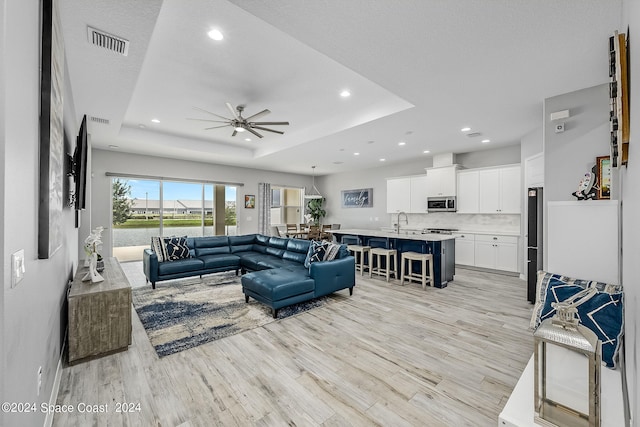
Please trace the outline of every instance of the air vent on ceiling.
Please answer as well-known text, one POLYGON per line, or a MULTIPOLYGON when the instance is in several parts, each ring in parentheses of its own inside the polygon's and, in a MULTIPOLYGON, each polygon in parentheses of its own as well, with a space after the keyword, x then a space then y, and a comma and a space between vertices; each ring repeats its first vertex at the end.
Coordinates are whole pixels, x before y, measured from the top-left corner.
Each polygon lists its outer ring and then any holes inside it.
POLYGON ((479 132, 471 132, 473 133, 468 133, 467 136, 470 137, 476 137, 481 136, 481 133, 479 132))
POLYGON ((129 41, 119 37, 88 26, 87 28, 88 32, 88 41, 93 45, 104 48, 127 57, 129 46, 129 41))
POLYGON ((96 123, 108 125, 110 123, 108 119, 101 118, 92 116, 90 116, 90 121, 96 123))

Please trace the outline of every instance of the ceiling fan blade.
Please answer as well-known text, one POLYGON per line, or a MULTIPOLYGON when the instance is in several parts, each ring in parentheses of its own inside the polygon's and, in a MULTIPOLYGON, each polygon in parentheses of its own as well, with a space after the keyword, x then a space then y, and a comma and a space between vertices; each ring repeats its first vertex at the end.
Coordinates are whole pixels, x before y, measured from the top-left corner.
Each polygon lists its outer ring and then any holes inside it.
POLYGON ((200 121, 210 122, 219 123, 228 123, 228 121, 214 120, 209 119, 191 118, 187 118, 187 120, 200 121))
POLYGON ((228 125, 223 125, 219 126, 215 126, 206 128, 203 129, 207 130, 219 128, 228 127, 228 125))
POLYGON ((239 119, 238 113, 237 112, 230 103, 227 102, 226 105, 229 110, 232 114, 235 119, 239 119))
POLYGON ((246 126, 248 127, 245 127, 246 130, 250 132, 256 136, 260 138, 262 138, 264 137, 260 134, 256 132, 250 127, 246 126))
POLYGON ((210 114, 219 118, 227 120, 231 120, 227 118, 214 113, 208 111, 198 107, 192 107, 193 109, 204 112, 208 114, 210 114))
POLYGON ((238 133, 237 130, 234 129, 234 131, 231 136, 233 137, 234 136, 238 133))
POLYGON ((264 110, 244 119, 247 121, 257 118, 270 113, 270 110, 266 109, 264 110))
POLYGON ((289 122, 251 122, 250 125, 289 125, 289 122))
POLYGON ((284 134, 284 132, 270 129, 258 126, 251 126, 255 129, 264 130, 262 131, 267 131, 280 134, 284 134))

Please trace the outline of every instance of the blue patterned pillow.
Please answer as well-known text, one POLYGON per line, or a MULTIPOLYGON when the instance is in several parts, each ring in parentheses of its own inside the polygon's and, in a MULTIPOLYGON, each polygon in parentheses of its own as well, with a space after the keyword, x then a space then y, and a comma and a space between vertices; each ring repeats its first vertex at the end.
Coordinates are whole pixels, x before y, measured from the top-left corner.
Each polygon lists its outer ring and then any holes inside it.
POLYGON ((183 237, 175 237, 165 238, 164 242, 166 250, 167 260, 173 261, 190 257, 189 248, 187 244, 187 237, 185 236, 183 237))
POLYGON ((323 261, 328 248, 329 242, 319 241, 312 241, 309 248, 304 264, 305 268, 309 268, 310 264, 314 262, 323 261))
MULTIPOLYGON (((618 292, 609 292, 599 291, 591 298, 577 306, 579 322, 594 332, 602 343, 602 361, 610 368, 615 369, 623 332, 624 319, 623 304, 624 296, 622 290, 618 292)), ((583 291, 585 287, 572 283, 568 283, 552 276, 548 283, 545 301, 540 316, 540 321, 553 317, 556 311, 552 306, 552 303, 566 300, 579 292, 583 291)))

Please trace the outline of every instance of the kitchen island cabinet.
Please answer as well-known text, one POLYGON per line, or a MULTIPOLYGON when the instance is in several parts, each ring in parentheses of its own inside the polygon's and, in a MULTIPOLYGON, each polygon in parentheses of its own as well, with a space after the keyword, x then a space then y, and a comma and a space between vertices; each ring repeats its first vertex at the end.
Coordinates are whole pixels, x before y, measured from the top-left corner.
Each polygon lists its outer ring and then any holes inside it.
MULTIPOLYGON (((432 233, 408 232, 395 233, 368 229, 339 229, 331 232, 336 238, 339 243, 343 236, 356 236, 362 245, 384 246, 398 251, 398 260, 401 261, 401 253, 411 251, 421 253, 431 253, 434 257, 434 287, 443 288, 447 286, 448 282, 453 280, 455 272, 455 237, 450 235, 432 233)), ((414 263, 414 268, 418 268, 418 263, 414 263)))

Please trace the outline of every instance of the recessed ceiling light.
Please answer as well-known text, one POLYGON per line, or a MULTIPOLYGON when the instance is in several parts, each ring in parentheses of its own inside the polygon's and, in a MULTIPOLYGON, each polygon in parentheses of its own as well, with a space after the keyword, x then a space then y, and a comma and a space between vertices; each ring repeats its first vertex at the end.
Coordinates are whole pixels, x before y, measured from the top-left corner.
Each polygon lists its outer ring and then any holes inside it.
POLYGON ((398 143, 399 146, 403 146, 406 145, 406 142, 402 141, 398 143))
POLYGON ((360 153, 358 152, 354 152, 355 157, 356 156, 360 155, 360 153))
POLYGON ((250 142, 251 140, 251 138, 245 138, 245 141, 250 142))
POLYGON ((150 122, 156 123, 160 123, 160 120, 155 118, 150 120, 152 121, 150 122))
POLYGON ((206 34, 212 39, 218 41, 222 40, 224 37, 222 33, 217 29, 212 29, 206 34))
POLYGON ((349 90, 343 90, 342 92, 341 90, 340 96, 344 98, 349 97, 351 94, 349 90))
POLYGON ((381 159, 378 160, 382 162, 386 161, 386 159, 385 158, 381 158, 381 159))
POLYGON ((143 124, 139 124, 138 127, 142 129, 146 128, 147 127, 143 124))
POLYGON ((464 127, 459 131, 463 132, 467 132, 471 130, 471 128, 469 127, 464 127))
POLYGON ((485 143, 489 143, 490 141, 490 139, 484 139, 480 142, 485 143))
POLYGON ((424 150, 423 153, 426 154, 430 153, 430 151, 428 150, 424 150))
POLYGON ((120 147, 117 145, 109 145, 108 147, 111 149, 116 149, 120 147))

